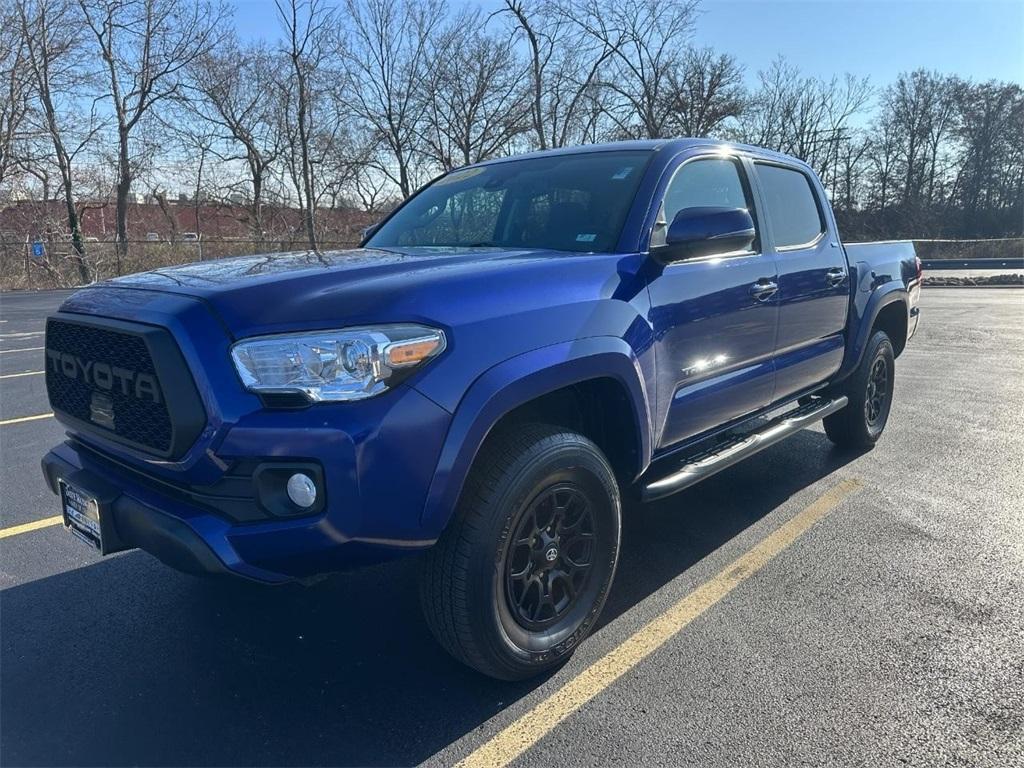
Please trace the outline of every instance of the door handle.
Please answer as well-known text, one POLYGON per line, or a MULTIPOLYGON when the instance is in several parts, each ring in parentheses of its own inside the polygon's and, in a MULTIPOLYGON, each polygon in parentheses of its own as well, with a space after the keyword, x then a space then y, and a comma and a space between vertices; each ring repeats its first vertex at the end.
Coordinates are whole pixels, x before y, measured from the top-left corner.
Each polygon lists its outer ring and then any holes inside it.
POLYGON ((826 271, 826 282, 830 287, 834 287, 842 283, 846 278, 846 270, 842 268, 834 268, 826 271))
POLYGON ((778 291, 778 287, 777 283, 766 278, 760 279, 751 286, 750 291, 754 298, 759 301, 765 301, 778 291))

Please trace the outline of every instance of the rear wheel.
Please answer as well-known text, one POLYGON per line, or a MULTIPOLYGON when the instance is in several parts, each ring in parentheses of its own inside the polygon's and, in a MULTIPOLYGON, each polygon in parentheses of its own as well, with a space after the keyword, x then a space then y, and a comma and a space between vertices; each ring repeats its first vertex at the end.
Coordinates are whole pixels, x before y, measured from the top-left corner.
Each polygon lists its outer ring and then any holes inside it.
POLYGON ((867 448, 873 446, 881 436, 887 422, 892 403, 895 368, 893 347, 885 331, 877 331, 870 339, 864 355, 858 367, 838 393, 847 395, 849 403, 843 410, 824 418, 825 433, 835 444, 846 447, 867 448))
POLYGON ((581 435, 551 425, 527 424, 502 430, 490 438, 477 459, 459 503, 456 516, 435 547, 427 553, 421 581, 421 601, 428 624, 438 641, 457 659, 492 677, 511 680, 527 678, 563 663, 594 626, 606 599, 618 557, 620 529, 620 497, 614 473, 598 447, 581 435))

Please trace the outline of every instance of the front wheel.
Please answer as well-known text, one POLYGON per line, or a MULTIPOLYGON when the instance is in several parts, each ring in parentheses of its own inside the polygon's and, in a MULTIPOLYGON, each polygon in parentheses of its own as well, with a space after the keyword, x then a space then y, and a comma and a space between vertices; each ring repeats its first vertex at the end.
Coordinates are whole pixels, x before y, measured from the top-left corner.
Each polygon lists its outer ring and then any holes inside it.
POLYGON ((840 390, 850 400, 846 407, 824 419, 824 427, 827 435, 832 442, 842 447, 869 448, 877 442, 886 426, 892 403, 895 369, 894 352, 890 339, 884 331, 877 331, 871 338, 859 366, 840 390))
POLYGON ((528 424, 501 430, 489 438, 476 461, 462 494, 455 517, 437 544, 426 555, 421 581, 421 600, 427 622, 438 641, 457 659, 492 677, 508 680, 524 679, 564 663, 592 629, 604 605, 615 572, 620 540, 620 496, 614 473, 599 448, 586 437, 558 427, 528 424))

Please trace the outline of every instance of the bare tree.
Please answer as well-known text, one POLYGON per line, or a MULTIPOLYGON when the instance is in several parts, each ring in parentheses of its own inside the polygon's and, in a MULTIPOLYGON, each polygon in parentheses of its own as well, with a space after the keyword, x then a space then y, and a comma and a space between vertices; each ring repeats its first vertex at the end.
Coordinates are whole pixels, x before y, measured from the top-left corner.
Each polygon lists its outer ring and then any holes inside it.
POLYGON ((78 0, 87 25, 92 32, 106 68, 107 83, 117 131, 116 230, 118 273, 128 251, 128 204, 133 179, 132 140, 137 127, 156 105, 180 93, 183 70, 215 45, 221 33, 221 23, 227 13, 223 6, 215 6, 204 0, 78 0))
POLYGON ((292 147, 292 177, 300 197, 304 230, 310 249, 317 250, 315 217, 316 213, 316 199, 313 161, 311 147, 313 129, 314 85, 312 80, 324 62, 328 53, 326 36, 334 17, 322 0, 275 0, 279 18, 285 33, 283 51, 290 63, 291 78, 286 87, 289 95, 289 107, 294 107, 294 117, 286 115, 292 147))
POLYGON ((194 224, 188 228, 200 236, 198 251, 201 260, 203 253, 202 240, 204 207, 221 202, 228 187, 217 170, 225 167, 224 143, 217 126, 197 116, 189 104, 183 100, 175 100, 173 108, 159 115, 154 127, 162 138, 161 144, 170 161, 160 163, 146 172, 152 196, 160 207, 171 229, 172 242, 178 240, 178 213, 182 208, 183 197, 179 197, 179 205, 172 208, 168 203, 166 184, 172 181, 178 182, 178 189, 185 188, 189 190, 187 197, 191 200, 194 224))
POLYGON ((745 96, 743 85, 743 69, 732 56, 724 54, 716 55, 711 48, 687 49, 678 68, 669 72, 670 91, 673 107, 669 122, 680 135, 699 137, 709 136, 728 120, 737 117, 742 112, 745 96))
POLYGON ((377 213, 392 209, 397 202, 389 193, 390 180, 378 172, 369 164, 356 167, 351 182, 352 193, 364 211, 371 213, 377 213))
POLYGON ((90 282, 91 278, 76 202, 74 166, 78 155, 88 146, 102 126, 93 111, 87 114, 81 108, 79 97, 93 79, 88 68, 77 30, 73 7, 68 0, 18 0, 18 11, 26 55, 26 65, 31 74, 34 94, 39 104, 43 126, 51 144, 59 173, 74 261, 81 283, 90 282))
POLYGON ((692 33, 698 1, 694 0, 587 0, 580 2, 565 0, 559 10, 582 34, 610 52, 601 83, 615 97, 608 102, 607 113, 615 125, 618 136, 633 138, 661 138, 670 135, 678 106, 674 93, 673 79, 678 80, 687 41, 692 33))
POLYGON ((847 75, 826 80, 802 75, 798 69, 780 57, 768 69, 758 73, 759 87, 749 98, 748 106, 737 124, 736 137, 747 142, 797 156, 812 165, 828 186, 835 184, 834 169, 840 144, 851 135, 850 124, 853 117, 864 110, 872 93, 867 79, 847 75))
POLYGON ((350 18, 350 28, 346 37, 339 41, 338 47, 346 66, 346 84, 355 113, 382 145, 385 156, 378 169, 397 185, 403 198, 409 197, 418 185, 417 172, 428 107, 422 98, 422 84, 430 78, 432 41, 440 29, 444 8, 439 0, 346 0, 346 10, 350 18))
POLYGON ((892 120, 886 116, 882 116, 870 129, 871 143, 867 155, 869 166, 868 174, 870 179, 871 187, 869 202, 874 208, 884 213, 892 202, 896 183, 895 179, 898 149, 897 134, 892 120))
POLYGON ((275 88, 275 69, 278 61, 263 44, 242 47, 233 35, 216 49, 198 57, 189 69, 191 98, 186 102, 198 115, 218 128, 222 139, 233 150, 217 159, 225 163, 241 159, 246 170, 248 224, 255 244, 262 242, 266 234, 263 213, 266 186, 270 176, 270 169, 282 151, 281 123, 276 113, 280 103, 275 88))
POLYGON ((956 116, 956 95, 961 92, 958 79, 923 70, 918 70, 901 76, 883 91, 880 102, 881 111, 890 122, 896 138, 901 172, 901 203, 911 206, 930 205, 936 201, 943 161, 941 156, 944 145, 952 136, 956 116))
POLYGON ((595 122, 600 111, 592 108, 600 103, 597 92, 600 72, 614 52, 610 45, 587 36, 581 36, 573 21, 557 4, 538 0, 504 0, 506 6, 498 12, 512 19, 512 28, 525 39, 529 57, 530 114, 536 147, 542 150, 564 146, 596 133, 595 122))
POLYGON ((843 139, 838 145, 836 159, 836 184, 834 189, 833 206, 840 211, 848 211, 854 209, 861 202, 864 189, 866 172, 865 159, 872 147, 871 141, 864 131, 859 131, 851 136, 843 139))
POLYGON ((25 61, 27 53, 18 14, 13 3, 4 3, 0 8, 0 83, 3 92, 0 98, 0 189, 9 176, 10 170, 16 166, 14 154, 23 122, 29 110, 29 77, 25 61))
POLYGON ((495 36, 481 31, 482 23, 478 12, 458 16, 433 46, 431 75, 422 85, 421 96, 426 106, 424 125, 424 150, 430 159, 446 170, 462 165, 478 162, 506 151, 514 139, 529 128, 529 101, 525 88, 526 70, 516 54, 512 38, 495 36))
POLYGON ((42 140, 46 138, 40 135, 22 136, 17 145, 17 152, 11 157, 13 165, 17 167, 19 173, 34 179, 38 190, 38 194, 30 193, 31 199, 37 199, 47 201, 53 198, 54 170, 52 148, 42 140))
POLYGON ((988 231, 1020 232, 1024 218, 1024 89, 1016 83, 992 82, 962 87, 958 108, 961 120, 958 132, 964 151, 962 166, 962 181, 959 192, 963 213, 963 229, 970 234, 988 231))

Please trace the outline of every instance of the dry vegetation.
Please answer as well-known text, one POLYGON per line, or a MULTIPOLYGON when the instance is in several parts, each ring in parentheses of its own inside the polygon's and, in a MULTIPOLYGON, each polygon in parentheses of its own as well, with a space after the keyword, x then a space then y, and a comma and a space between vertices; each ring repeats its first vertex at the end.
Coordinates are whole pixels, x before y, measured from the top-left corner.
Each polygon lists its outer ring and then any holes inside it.
POLYGON ((245 43, 235 36, 229 11, 214 0, 0 0, 0 248, 2 285, 81 283, 114 273, 192 258, 194 244, 138 244, 146 235, 128 213, 141 195, 173 220, 180 205, 219 204, 244 223, 244 241, 207 242, 203 256, 351 242, 352 231, 335 228, 331 211, 347 210, 379 215, 436 174, 460 165, 532 149, 631 138, 711 136, 753 143, 796 155, 810 162, 829 188, 846 239, 1019 237, 1024 219, 1024 92, 1018 83, 982 82, 918 69, 881 85, 838 72, 834 77, 805 76, 783 59, 747 78, 742 62, 702 45, 697 0, 506 0, 491 14, 434 0, 276 0, 277 38, 245 43), (25 226, 5 227, 4 207, 27 200, 54 202, 54 211, 25 226), (25 239, 50 242, 46 260, 26 264, 25 239), (297 213, 289 220, 267 216, 273 206, 297 213), (112 211, 99 234, 96 210, 112 211))

